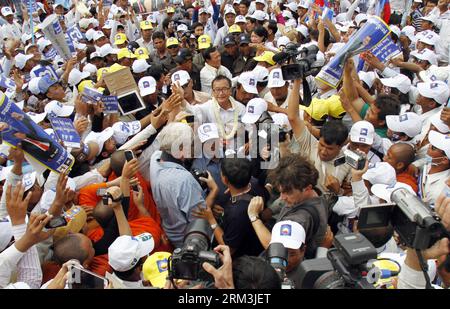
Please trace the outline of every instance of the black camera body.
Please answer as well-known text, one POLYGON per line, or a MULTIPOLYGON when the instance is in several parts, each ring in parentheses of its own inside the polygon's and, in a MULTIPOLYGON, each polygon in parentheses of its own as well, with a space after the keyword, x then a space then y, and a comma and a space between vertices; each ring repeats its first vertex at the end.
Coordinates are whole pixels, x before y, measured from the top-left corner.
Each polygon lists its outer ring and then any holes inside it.
POLYGON ((271 243, 267 250, 267 260, 269 263, 275 270, 279 276, 282 284, 282 289, 295 289, 293 282, 286 276, 286 269, 288 262, 288 249, 284 247, 283 243, 271 243))
POLYGON ((317 74, 320 69, 314 70, 313 65, 316 60, 319 49, 316 45, 311 45, 307 47, 300 49, 298 44, 292 43, 287 43, 285 50, 275 55, 273 59, 279 64, 282 64, 292 59, 293 64, 285 64, 281 66, 282 74, 284 80, 288 80, 303 79, 310 75, 317 74))
POLYGON ((373 205, 361 208, 358 223, 359 228, 368 228, 385 227, 391 224, 399 236, 401 241, 408 247, 420 250, 429 249, 435 242, 444 237, 449 237, 450 234, 441 223, 439 217, 426 205, 416 196, 403 187, 392 192, 391 199, 395 204, 373 205))
POLYGON ((214 280, 212 276, 203 269, 202 264, 206 261, 216 268, 218 268, 222 265, 219 255, 215 252, 210 250, 210 235, 212 235, 212 231, 207 221, 203 219, 198 219, 189 223, 186 235, 185 235, 183 247, 175 249, 169 261, 169 279, 183 279, 192 281, 201 280, 199 281, 213 282, 214 280))
POLYGON ((193 176, 201 186, 203 188, 201 189, 206 189, 207 187, 206 183, 202 181, 198 178, 201 178, 199 177, 208 178, 208 174, 207 171, 202 171, 198 169, 193 169, 191 173, 193 176))

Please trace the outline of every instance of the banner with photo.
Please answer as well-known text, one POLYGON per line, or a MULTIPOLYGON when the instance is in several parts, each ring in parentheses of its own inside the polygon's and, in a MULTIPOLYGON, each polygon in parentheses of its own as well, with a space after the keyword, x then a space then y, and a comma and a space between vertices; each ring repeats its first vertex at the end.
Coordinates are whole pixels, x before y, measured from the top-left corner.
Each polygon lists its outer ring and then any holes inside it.
POLYGON ((8 128, 2 131, 2 136, 3 142, 13 147, 17 146, 20 143, 29 163, 35 166, 33 163, 39 163, 43 168, 38 168, 41 170, 48 168, 58 173, 68 171, 74 163, 74 159, 71 154, 67 152, 65 148, 52 138, 12 101, 11 101, 2 93, 0 93, 0 121, 7 124, 8 128))
POLYGON ((370 50, 376 46, 381 42, 389 35, 390 31, 389 27, 383 20, 376 16, 372 16, 361 29, 356 32, 350 39, 336 54, 327 65, 325 65, 319 73, 316 78, 326 84, 336 89, 342 79, 344 66, 347 59, 366 51, 370 50))

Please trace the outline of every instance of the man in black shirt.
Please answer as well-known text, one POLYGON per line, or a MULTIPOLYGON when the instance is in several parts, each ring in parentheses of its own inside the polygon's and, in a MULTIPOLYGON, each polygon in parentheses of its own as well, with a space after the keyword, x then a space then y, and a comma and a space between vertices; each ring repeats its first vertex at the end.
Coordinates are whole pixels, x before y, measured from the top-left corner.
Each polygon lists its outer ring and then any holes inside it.
MULTIPOLYGON (((237 43, 233 35, 229 33, 223 40, 223 48, 220 48, 221 57, 221 61, 222 65, 228 68, 233 68, 233 65, 239 54, 238 49, 237 43)), ((232 72, 233 73, 233 77, 237 75, 232 72)), ((235 71, 233 70, 229 69, 231 70, 229 71, 235 71)))
POLYGON ((247 215, 247 208, 252 197, 250 181, 251 179, 251 162, 246 159, 238 158, 224 158, 221 163, 221 177, 223 182, 227 187, 231 196, 229 201, 224 207, 223 220, 221 226, 219 226, 213 214, 211 209, 198 209, 195 214, 198 217, 207 219, 214 231, 214 235, 217 242, 222 245, 229 245, 233 259, 243 255, 257 256, 264 250, 260 243, 247 215))

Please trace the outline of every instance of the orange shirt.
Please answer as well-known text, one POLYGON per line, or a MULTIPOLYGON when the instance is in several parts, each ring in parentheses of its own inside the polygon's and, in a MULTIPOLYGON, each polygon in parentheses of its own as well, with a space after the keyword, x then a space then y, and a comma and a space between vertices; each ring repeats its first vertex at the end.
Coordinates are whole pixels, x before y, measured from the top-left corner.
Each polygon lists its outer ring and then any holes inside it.
POLYGON ((402 172, 404 173, 398 174, 396 178, 398 182, 401 182, 410 185, 414 191, 415 192, 417 193, 418 192, 418 188, 417 179, 413 176, 410 174, 406 172, 402 172))

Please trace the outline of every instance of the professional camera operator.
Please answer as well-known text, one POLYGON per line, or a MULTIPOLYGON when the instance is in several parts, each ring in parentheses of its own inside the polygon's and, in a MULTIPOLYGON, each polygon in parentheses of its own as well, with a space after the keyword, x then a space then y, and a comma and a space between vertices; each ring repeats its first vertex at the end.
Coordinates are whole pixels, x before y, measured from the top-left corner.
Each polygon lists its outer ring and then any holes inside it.
MULTIPOLYGON (((300 224, 306 232, 306 258, 314 258, 318 247, 321 246, 324 239, 327 233, 327 225, 329 214, 328 203, 324 197, 319 197, 315 189, 318 178, 318 172, 312 164, 306 159, 300 156, 291 154, 281 159, 278 167, 270 171, 269 178, 273 187, 278 189, 280 193, 280 200, 285 202, 279 215, 278 222, 284 220, 291 220, 300 224)), ((254 197, 251 201, 248 208, 248 214, 257 235, 264 248, 268 248, 271 237, 271 233, 260 219, 258 215, 262 212, 264 204, 262 197, 254 197)))

